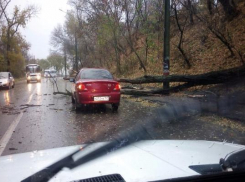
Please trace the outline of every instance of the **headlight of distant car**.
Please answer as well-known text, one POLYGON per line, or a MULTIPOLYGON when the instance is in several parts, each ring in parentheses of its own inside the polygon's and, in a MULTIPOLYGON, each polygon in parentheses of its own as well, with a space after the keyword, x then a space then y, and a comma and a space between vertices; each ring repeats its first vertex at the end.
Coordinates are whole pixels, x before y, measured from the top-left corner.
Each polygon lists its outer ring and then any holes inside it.
POLYGON ((40 80, 41 78, 41 76, 39 75, 37 75, 37 79, 40 80))
POLYGON ((32 78, 29 76, 26 78, 29 80, 32 78))

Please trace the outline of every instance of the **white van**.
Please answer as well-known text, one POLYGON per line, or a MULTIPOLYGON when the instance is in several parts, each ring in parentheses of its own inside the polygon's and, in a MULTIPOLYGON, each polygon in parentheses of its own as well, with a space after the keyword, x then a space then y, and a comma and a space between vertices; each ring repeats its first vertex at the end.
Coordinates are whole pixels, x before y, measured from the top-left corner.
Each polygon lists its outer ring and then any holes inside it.
POLYGON ((37 64, 28 64, 26 67, 26 77, 27 83, 31 83, 29 82, 33 81, 41 82, 41 69, 39 65, 37 64))
POLYGON ((44 77, 47 78, 56 78, 57 76, 57 71, 53 69, 54 70, 45 70, 44 73, 44 77))
POLYGON ((56 78, 57 76, 57 71, 55 70, 49 70, 50 77, 56 78))

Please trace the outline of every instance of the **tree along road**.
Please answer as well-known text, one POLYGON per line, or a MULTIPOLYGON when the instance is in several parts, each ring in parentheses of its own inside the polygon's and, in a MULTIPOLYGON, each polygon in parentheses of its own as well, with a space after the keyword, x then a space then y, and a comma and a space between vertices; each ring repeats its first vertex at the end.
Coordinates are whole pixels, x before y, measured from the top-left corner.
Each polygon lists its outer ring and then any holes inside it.
MULTIPOLYGON (((167 104, 163 103, 171 103, 171 97, 161 98, 165 101, 159 105, 151 102, 146 102, 138 98, 122 97, 119 109, 116 113, 112 112, 110 105, 92 108, 77 113, 75 112, 69 96, 59 95, 53 95, 53 91, 57 91, 50 79, 43 79, 41 83, 32 83, 28 84, 24 81, 17 83, 14 89, 8 90, 0 90, 0 155, 6 155, 46 149, 67 146, 76 145, 84 143, 110 140, 115 135, 121 131, 131 127, 138 123, 144 123, 151 118, 156 117, 154 110, 162 104, 163 109, 167 104)), ((161 126, 159 125, 153 127, 154 139, 191 139, 214 140, 222 141, 225 140, 238 143, 245 144, 245 127, 243 124, 226 126, 226 124, 220 125, 217 117, 213 115, 209 115, 205 118, 201 116, 188 117, 188 112, 187 117, 171 122, 162 122, 161 126), (208 117, 208 121, 204 120, 208 117)), ((57 80, 59 91, 65 92, 66 89, 70 90, 70 82, 58 78, 57 80)))

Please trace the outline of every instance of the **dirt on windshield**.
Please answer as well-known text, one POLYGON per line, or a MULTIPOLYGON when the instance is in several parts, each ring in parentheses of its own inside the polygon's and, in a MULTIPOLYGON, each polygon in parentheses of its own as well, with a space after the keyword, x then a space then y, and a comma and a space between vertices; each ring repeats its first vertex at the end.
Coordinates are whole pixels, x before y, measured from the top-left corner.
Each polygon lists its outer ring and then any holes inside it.
POLYGON ((239 78, 239 80, 234 80, 226 84, 215 85, 206 87, 198 87, 194 88, 168 96, 160 96, 162 95, 136 97, 126 96, 129 100, 138 102, 147 107, 157 107, 162 106, 163 109, 178 103, 191 103, 195 101, 199 102, 202 111, 195 115, 187 115, 183 118, 162 124, 161 127, 157 128, 155 136, 159 139, 179 139, 202 140, 212 140, 217 141, 232 142, 241 144, 245 144, 245 82, 245 78, 239 78))

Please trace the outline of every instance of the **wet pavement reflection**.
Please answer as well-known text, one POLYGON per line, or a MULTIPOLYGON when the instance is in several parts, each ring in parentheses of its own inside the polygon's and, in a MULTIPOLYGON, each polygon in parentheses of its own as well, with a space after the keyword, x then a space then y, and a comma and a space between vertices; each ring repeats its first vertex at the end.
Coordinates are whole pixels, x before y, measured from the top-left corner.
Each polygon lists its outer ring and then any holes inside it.
MULTIPOLYGON (((131 103, 129 104, 127 100, 122 99, 118 112, 113 112, 111 106, 112 105, 103 105, 87 107, 79 112, 75 112, 74 107, 71 102, 71 97, 63 95, 53 95, 53 92, 58 90, 52 80, 48 79, 43 79, 41 83, 32 82, 28 84, 24 82, 17 84, 15 88, 11 92, 15 92, 13 99, 14 103, 11 107, 16 111, 24 113, 3 155, 18 153, 51 148, 75 145, 97 141, 105 141, 109 140, 120 131, 136 123, 141 121, 141 119, 150 115, 149 109, 141 107, 139 104, 131 103)), ((66 89, 70 90, 71 83, 60 78, 56 80, 59 91, 66 92, 66 89)), ((4 97, 4 103, 0 102, 5 106, 10 103, 11 95, 8 91, 1 93, 0 91, 0 96, 4 97)), ((8 111, 7 115, 13 116, 12 112, 8 111)), ((10 118, 9 124, 14 118, 10 118)))
POLYGON ((10 103, 10 101, 9 92, 7 91, 4 92, 4 97, 5 105, 9 105, 10 103))

